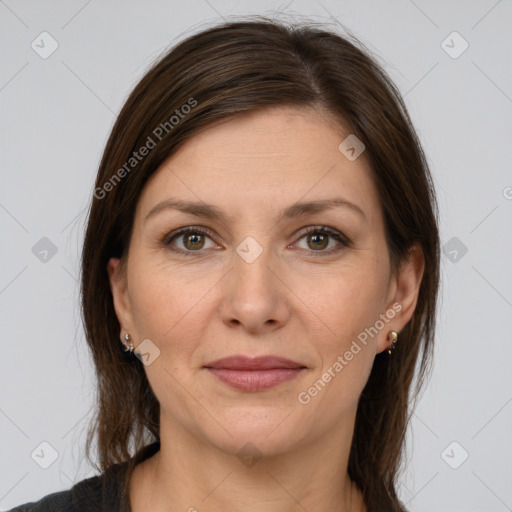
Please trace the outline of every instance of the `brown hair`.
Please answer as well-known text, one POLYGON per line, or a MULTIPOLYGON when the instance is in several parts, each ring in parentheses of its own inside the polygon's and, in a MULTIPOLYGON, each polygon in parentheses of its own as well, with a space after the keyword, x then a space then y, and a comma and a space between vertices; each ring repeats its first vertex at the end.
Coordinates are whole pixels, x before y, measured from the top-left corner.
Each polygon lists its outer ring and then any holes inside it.
POLYGON ((91 350, 97 374, 98 408, 87 435, 87 458, 95 465, 90 455, 91 442, 96 438, 101 472, 136 455, 128 467, 125 485, 145 445, 159 439, 159 404, 150 387, 142 362, 122 350, 119 322, 116 317, 106 267, 110 257, 126 258, 138 198, 147 180, 178 147, 203 128, 235 114, 280 105, 321 108, 362 141, 381 203, 392 270, 397 270, 414 243, 420 244, 426 262, 414 315, 399 335, 399 344, 390 357, 386 351, 377 355, 359 402, 348 466, 349 476, 362 491, 368 510, 403 510, 394 485, 401 469, 407 427, 412 413, 409 392, 421 347, 422 354, 413 395, 414 406, 431 366, 439 279, 439 243, 437 205, 431 175, 422 149, 399 91, 363 44, 352 36, 341 36, 312 22, 292 24, 258 16, 225 22, 188 37, 159 58, 131 92, 114 125, 101 160, 89 214, 81 262, 81 304, 87 342, 91 350), (133 156, 142 146, 151 147, 143 158, 133 156))

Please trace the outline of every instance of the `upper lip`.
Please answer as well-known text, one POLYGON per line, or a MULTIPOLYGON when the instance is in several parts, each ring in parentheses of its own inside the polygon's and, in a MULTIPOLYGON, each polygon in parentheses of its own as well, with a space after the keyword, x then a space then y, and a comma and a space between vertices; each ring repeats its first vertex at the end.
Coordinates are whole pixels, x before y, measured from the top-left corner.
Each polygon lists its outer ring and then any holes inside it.
POLYGON ((226 357, 204 365, 207 368, 238 370, 258 370, 279 369, 281 368, 290 369, 307 368, 303 365, 291 360, 275 356, 262 356, 253 358, 242 355, 236 355, 234 356, 226 357))

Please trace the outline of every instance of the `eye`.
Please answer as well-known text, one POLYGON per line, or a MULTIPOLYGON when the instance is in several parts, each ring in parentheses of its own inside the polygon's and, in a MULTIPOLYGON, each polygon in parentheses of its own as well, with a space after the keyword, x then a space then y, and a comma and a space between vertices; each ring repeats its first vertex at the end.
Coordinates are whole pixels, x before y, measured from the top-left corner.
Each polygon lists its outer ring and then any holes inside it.
POLYGON ((312 226, 301 236, 300 240, 305 238, 307 246, 309 246, 304 249, 315 256, 332 254, 339 251, 345 247, 350 247, 351 241, 339 232, 330 228, 323 226, 312 226), (329 246, 330 239, 334 239, 338 242, 338 246, 333 249, 325 250, 324 249, 329 246))
MULTIPOLYGON (((339 232, 325 226, 312 226, 303 233, 299 240, 306 239, 308 246, 304 250, 315 256, 328 255, 339 251, 345 247, 349 247, 351 243, 349 239, 339 232), (330 250, 323 250, 329 246, 330 239, 338 241, 338 247, 331 248, 330 250)), ((173 251, 187 256, 195 253, 199 253, 204 249, 209 249, 206 245, 206 239, 210 240, 212 244, 209 248, 219 248, 211 239, 211 234, 209 230, 204 228, 191 226, 181 229, 166 236, 162 241, 164 245, 169 247, 173 251), (178 243, 182 244, 181 248, 178 243)))
MULTIPOLYGON (((167 246, 169 246, 172 251, 187 255, 190 255, 195 252, 198 252, 205 248, 205 242, 207 238, 211 240, 209 231, 203 228, 195 227, 188 227, 170 234, 164 238, 163 243, 167 246), (174 240, 184 243, 182 247, 175 248, 174 240)), ((217 247, 214 243, 213 247, 217 247)))

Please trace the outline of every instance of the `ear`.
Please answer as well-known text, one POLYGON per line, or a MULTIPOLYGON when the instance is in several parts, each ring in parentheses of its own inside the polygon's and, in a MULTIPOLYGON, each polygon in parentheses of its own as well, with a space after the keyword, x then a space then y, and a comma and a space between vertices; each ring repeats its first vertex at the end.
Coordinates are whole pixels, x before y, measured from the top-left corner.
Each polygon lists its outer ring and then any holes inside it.
POLYGON ((134 335, 134 324, 128 292, 126 269, 119 258, 111 258, 107 264, 107 268, 116 315, 123 331, 134 335))
POLYGON ((385 311, 393 311, 396 313, 386 326, 386 328, 380 337, 377 345, 377 353, 389 349, 389 342, 388 335, 391 330, 399 333, 411 319, 417 303, 420 287, 424 272, 425 262, 423 251, 417 242, 410 248, 407 258, 401 265, 396 274, 391 277, 390 281, 387 307, 385 311))

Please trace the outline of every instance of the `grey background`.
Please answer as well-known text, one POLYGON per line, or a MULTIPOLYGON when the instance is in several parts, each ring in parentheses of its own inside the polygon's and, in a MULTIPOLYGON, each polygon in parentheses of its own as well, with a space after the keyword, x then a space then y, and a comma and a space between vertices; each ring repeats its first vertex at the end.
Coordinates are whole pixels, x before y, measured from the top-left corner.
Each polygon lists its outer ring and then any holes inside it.
POLYGON ((84 226, 84 210, 91 196, 94 179, 108 133, 126 97, 155 58, 174 42, 226 16, 253 13, 281 16, 278 11, 333 23, 338 19, 374 51, 403 94, 427 154, 436 183, 441 212, 441 233, 443 245, 441 302, 433 377, 417 408, 408 437, 408 466, 399 495, 411 511, 512 511, 512 345, 511 341, 512 317, 512 175, 510 168, 512 124, 511 1, 348 1, 238 2, 225 0, 157 1, 0 1, 0 33, 3 56, 0 62, 1 152, 0 224, 2 237, 0 273, 1 357, 0 362, 0 509, 5 510, 70 486, 95 473, 83 459, 85 432, 94 395, 94 371, 86 349, 78 310, 78 261, 84 226), (45 60, 31 48, 45 30, 58 42, 58 49, 45 60), (455 30, 470 46, 457 59, 447 54, 463 50, 461 38, 447 38, 455 30), (50 443, 59 458, 46 470, 39 466, 49 462, 53 450, 42 442, 50 443))

